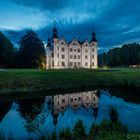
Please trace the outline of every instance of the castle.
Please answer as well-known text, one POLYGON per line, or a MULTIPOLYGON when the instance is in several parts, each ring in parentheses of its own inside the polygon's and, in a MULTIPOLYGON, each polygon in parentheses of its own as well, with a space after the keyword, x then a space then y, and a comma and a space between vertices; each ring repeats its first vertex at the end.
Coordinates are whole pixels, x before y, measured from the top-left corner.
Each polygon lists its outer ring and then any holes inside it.
POLYGON ((49 37, 48 42, 46 48, 46 69, 63 69, 82 68, 89 68, 94 69, 92 68, 97 68, 97 43, 96 36, 94 32, 93 31, 90 43, 86 38, 83 42, 78 41, 75 37, 71 42, 67 43, 63 37, 59 38, 57 33, 57 29, 54 25, 52 38, 52 42, 50 38, 49 37))

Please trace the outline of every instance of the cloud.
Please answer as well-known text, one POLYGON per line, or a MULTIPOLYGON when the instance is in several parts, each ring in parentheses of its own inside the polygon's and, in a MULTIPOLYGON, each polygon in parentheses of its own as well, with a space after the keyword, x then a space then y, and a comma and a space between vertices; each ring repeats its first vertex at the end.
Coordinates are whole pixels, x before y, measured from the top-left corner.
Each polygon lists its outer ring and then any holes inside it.
MULTIPOLYGON (((51 36, 52 32, 53 24, 54 20, 57 21, 57 26, 60 37, 62 34, 69 42, 74 36, 81 40, 88 38, 90 41, 91 35, 92 30, 93 32, 93 25, 96 32, 98 42, 100 47, 99 51, 108 50, 108 49, 122 44, 127 42, 136 41, 140 42, 140 7, 139 9, 140 1, 138 0, 133 1, 131 0, 125 0, 121 1, 115 0, 59 0, 7 0, 7 4, 5 4, 5 8, 2 8, 6 11, 5 16, 0 15, 3 17, 4 22, 0 22, 0 28, 3 29, 12 40, 18 40, 13 38, 19 38, 17 32, 13 32, 9 34, 9 30, 11 31, 12 29, 20 32, 20 36, 26 28, 31 28, 35 30, 44 41, 46 41, 48 36, 51 36), (9 8, 6 9, 7 6, 10 1, 9 8), (8 21, 5 17, 8 17, 8 21)), ((0 7, 0 13, 1 11, 2 7, 0 7)))

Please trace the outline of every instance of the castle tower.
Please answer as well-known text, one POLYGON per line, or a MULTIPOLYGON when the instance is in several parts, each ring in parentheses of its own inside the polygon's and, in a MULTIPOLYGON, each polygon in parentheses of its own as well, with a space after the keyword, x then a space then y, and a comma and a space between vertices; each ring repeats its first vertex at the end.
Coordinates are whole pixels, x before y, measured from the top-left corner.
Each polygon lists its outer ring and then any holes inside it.
POLYGON ((91 52, 90 56, 91 56, 90 62, 91 66, 91 68, 97 68, 98 67, 97 64, 98 66, 97 61, 97 41, 95 32, 93 30, 91 40, 91 51, 89 52, 91 52))

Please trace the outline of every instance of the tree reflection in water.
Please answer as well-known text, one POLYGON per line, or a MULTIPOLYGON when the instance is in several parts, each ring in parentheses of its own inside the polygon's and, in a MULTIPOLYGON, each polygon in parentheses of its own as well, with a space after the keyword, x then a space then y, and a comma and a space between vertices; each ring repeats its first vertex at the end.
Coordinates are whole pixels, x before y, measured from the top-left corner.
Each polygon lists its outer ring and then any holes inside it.
POLYGON ((44 100, 45 102, 44 98, 35 98, 37 99, 28 100, 24 100, 18 101, 19 107, 18 109, 19 113, 20 114, 22 118, 24 118, 25 121, 24 126, 27 131, 28 132, 30 133, 28 134, 33 134, 33 133, 39 136, 42 135, 42 129, 44 122, 45 124, 46 115, 47 117, 47 112, 45 111, 44 104, 44 100))

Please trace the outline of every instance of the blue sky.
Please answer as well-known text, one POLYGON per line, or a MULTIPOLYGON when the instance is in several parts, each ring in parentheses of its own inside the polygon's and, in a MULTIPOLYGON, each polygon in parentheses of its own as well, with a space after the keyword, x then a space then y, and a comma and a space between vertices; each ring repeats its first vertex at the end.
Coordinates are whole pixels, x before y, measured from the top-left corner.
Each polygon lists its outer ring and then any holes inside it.
POLYGON ((0 30, 4 32, 10 39, 16 45, 19 40, 24 33, 27 29, 31 29, 35 30, 43 41, 46 41, 48 37, 52 35, 52 30, 54 21, 56 21, 59 34, 59 36, 64 36, 68 41, 75 37, 80 40, 84 40, 86 38, 90 40, 92 31, 94 27, 99 45, 99 53, 106 51, 111 48, 118 47, 125 43, 136 42, 140 42, 140 0, 80 0, 0 0, 0 30))

